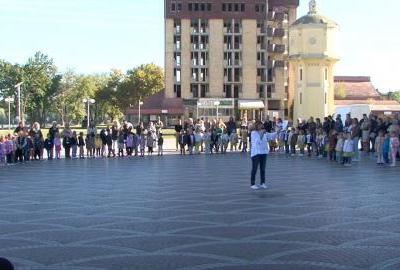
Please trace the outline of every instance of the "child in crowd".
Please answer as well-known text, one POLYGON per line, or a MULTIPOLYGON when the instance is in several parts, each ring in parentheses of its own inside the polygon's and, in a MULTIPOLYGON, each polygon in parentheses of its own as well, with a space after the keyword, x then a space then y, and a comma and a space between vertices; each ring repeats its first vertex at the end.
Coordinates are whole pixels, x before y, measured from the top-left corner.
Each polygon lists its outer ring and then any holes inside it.
POLYGON ((61 148, 62 144, 60 134, 59 132, 56 132, 54 140, 54 144, 55 148, 56 156, 57 159, 61 159, 61 148))
POLYGON ((87 134, 85 138, 86 150, 86 156, 89 158, 93 158, 95 155, 95 140, 92 136, 94 135, 88 134, 87 134))
POLYGON ((27 145, 27 141, 25 135, 24 136, 24 131, 20 131, 17 136, 15 146, 16 146, 15 157, 15 161, 18 162, 18 161, 22 163, 26 157, 25 153, 27 145))
POLYGON ((139 135, 140 151, 140 156, 143 157, 144 157, 145 153, 146 143, 147 145, 146 140, 146 136, 142 133, 143 134, 139 135))
POLYGON ((346 135, 346 139, 344 143, 343 150, 343 164, 346 166, 351 166, 351 164, 353 153, 354 148, 353 145, 353 141, 351 137, 351 133, 347 133, 346 135))
POLYGON ((34 146, 33 141, 31 136, 27 135, 29 133, 25 132, 24 135, 26 139, 27 143, 26 146, 24 150, 24 155, 25 161, 29 161, 33 159, 34 159, 34 146))
POLYGON ((34 153, 33 154, 33 159, 38 160, 42 159, 44 157, 42 156, 44 144, 43 138, 41 133, 38 133, 34 135, 33 140, 34 153))
POLYGON ((102 144, 102 140, 100 136, 100 134, 96 134, 95 137, 95 143, 96 153, 96 157, 101 157, 102 144))
POLYGON ((14 156, 15 152, 14 150, 15 146, 15 142, 13 137, 10 133, 7 138, 6 145, 6 152, 7 164, 12 164, 14 162, 15 158, 14 156))
POLYGON ((382 131, 380 131, 378 137, 377 136, 375 142, 375 146, 374 148, 376 152, 377 158, 377 163, 378 165, 382 165, 385 164, 383 152, 384 142, 385 141, 384 132, 382 131))
POLYGON ((54 144, 52 139, 51 141, 51 136, 49 132, 47 135, 47 137, 44 143, 44 147, 46 150, 47 154, 47 158, 48 160, 52 160, 53 158, 53 152, 54 144))
POLYGON ((248 130, 246 126, 242 126, 241 129, 241 135, 240 133, 241 139, 239 149, 241 148, 242 150, 242 152, 247 152, 248 140, 248 130))
POLYGON ((159 133, 158 142, 157 140, 158 148, 158 156, 163 156, 163 147, 164 141, 163 134, 161 133, 159 133))
POLYGON ((85 145, 84 136, 83 132, 80 132, 78 139, 79 154, 79 158, 82 159, 86 158, 85 157, 84 153, 84 149, 85 145))
POLYGON ((293 128, 291 130, 290 142, 291 156, 295 156, 296 154, 296 147, 298 139, 298 128, 297 130, 293 128))
POLYGON ((132 143, 133 150, 135 154, 133 155, 138 156, 139 142, 139 138, 137 134, 133 133, 132 132, 133 140, 133 145, 132 143))
POLYGON ((73 131, 72 136, 70 141, 72 152, 72 158, 75 159, 77 158, 78 140, 76 131, 73 131))
POLYGON ((300 130, 300 134, 298 136, 297 140, 297 144, 300 150, 300 152, 299 156, 304 156, 305 150, 304 152, 305 148, 305 138, 304 131, 302 130, 300 130))
POLYGON ((227 149, 229 144, 229 135, 227 134, 227 130, 225 130, 221 136, 221 143, 220 141, 221 147, 221 152, 222 154, 226 154, 227 149))
POLYGON ((0 136, 0 166, 5 166, 6 164, 6 148, 4 136, 0 136))
POLYGON ((305 138, 307 149, 307 153, 309 157, 311 157, 313 149, 311 148, 313 148, 313 144, 314 142, 313 137, 310 130, 307 130, 306 138, 305 138))
POLYGON ((200 154, 202 146, 203 140, 203 136, 201 132, 201 128, 199 128, 201 127, 197 128, 195 134, 194 133, 195 139, 195 154, 200 154))
POLYGON ((332 130, 330 136, 329 135, 329 140, 328 145, 329 143, 328 151, 329 157, 328 157, 330 161, 335 161, 336 159, 336 151, 337 139, 337 135, 336 131, 332 130))
POLYGON ((210 129, 207 129, 204 135, 203 140, 204 138, 205 150, 205 154, 207 154, 207 155, 211 154, 211 134, 210 129))
POLYGON ((390 134, 390 145, 391 161, 391 165, 389 166, 395 167, 396 165, 396 160, 399 147, 400 143, 399 142, 399 138, 396 132, 394 131, 393 130, 390 134))
POLYGON ((129 132, 126 138, 126 150, 127 156, 132 156, 133 152, 134 144, 134 136, 132 132, 129 132))
POLYGON ((147 134, 147 141, 148 155, 153 155, 154 139, 151 131, 150 130, 147 134))
MULTIPOLYGON (((124 133, 121 129, 118 134, 117 145, 118 143, 118 157, 124 157, 125 139, 124 133)), ((130 152, 131 153, 132 145, 132 143, 130 143, 130 151, 129 153, 127 152, 127 155, 129 155, 130 152)))
POLYGON ((383 155, 385 164, 389 164, 390 162, 389 154, 390 152, 390 135, 387 133, 386 132, 384 141, 383 146, 383 155))
POLYGON ((344 138, 343 133, 339 133, 335 149, 336 158, 335 156, 337 162, 339 163, 343 163, 343 156, 344 138))
POLYGON ((181 130, 179 137, 180 154, 183 155, 187 154, 186 153, 186 148, 185 150, 187 142, 186 134, 185 134, 184 130, 181 130))
POLYGON ((321 141, 322 157, 324 158, 328 157, 329 149, 329 139, 328 134, 324 131, 322 135, 321 141))
POLYGON ((230 143, 230 150, 231 152, 239 150, 238 149, 238 136, 236 132, 237 131, 233 131, 231 134, 229 139, 230 143))

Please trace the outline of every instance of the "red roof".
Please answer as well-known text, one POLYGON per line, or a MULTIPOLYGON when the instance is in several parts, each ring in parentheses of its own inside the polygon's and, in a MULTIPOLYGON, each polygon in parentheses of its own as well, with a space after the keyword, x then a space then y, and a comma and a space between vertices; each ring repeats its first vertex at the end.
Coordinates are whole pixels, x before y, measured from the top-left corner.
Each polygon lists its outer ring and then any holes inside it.
MULTIPOLYGON (((147 98, 143 101, 143 105, 141 107, 141 114, 156 115, 162 114, 162 111, 165 110, 170 114, 180 115, 184 113, 184 108, 182 99, 178 98, 165 98, 165 90, 163 90, 147 98)), ((127 108, 126 113, 127 115, 138 114, 139 110, 137 105, 136 107, 127 108)))
POLYGON ((335 83, 336 95, 335 99, 343 99, 360 100, 377 99, 381 99, 381 96, 377 90, 373 85, 371 81, 370 77, 364 76, 338 76, 334 78, 335 83), (343 96, 338 95, 339 88, 343 88, 343 96))
POLYGON ((352 105, 399 105, 400 107, 400 105, 397 101, 393 100, 374 100, 370 99, 372 100, 335 100, 335 105, 345 105, 343 106, 352 105))

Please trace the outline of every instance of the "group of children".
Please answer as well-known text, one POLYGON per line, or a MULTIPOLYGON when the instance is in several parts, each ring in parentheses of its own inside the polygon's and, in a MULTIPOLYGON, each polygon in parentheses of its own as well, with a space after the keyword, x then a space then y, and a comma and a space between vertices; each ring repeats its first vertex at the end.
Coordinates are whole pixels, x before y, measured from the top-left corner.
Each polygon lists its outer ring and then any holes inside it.
MULTIPOLYGON (((298 155, 302 156, 306 155, 310 156, 315 155, 320 158, 326 158, 331 161, 335 161, 346 166, 351 166, 353 158, 358 150, 358 138, 354 138, 350 131, 344 132, 338 132, 332 129, 328 134, 322 130, 316 130, 316 134, 312 134, 309 130, 304 130, 297 128, 288 128, 287 130, 283 130, 278 133, 279 138, 277 142, 271 142, 271 148, 273 151, 277 150, 292 156, 298 155)), ((386 165, 396 166, 396 158, 399 147, 399 139, 396 132, 387 132, 380 131, 375 141, 374 147, 377 159, 377 165, 386 165)))
POLYGON ((207 129, 203 127, 198 126, 192 129, 182 130, 179 135, 178 140, 180 148, 180 154, 185 155, 187 151, 190 155, 195 154, 199 154, 203 152, 206 154, 212 154, 217 153, 226 154, 229 147, 231 152, 239 150, 243 152, 247 152, 248 138, 248 133, 247 128, 241 130, 241 136, 239 136, 236 130, 230 131, 219 126, 213 126, 207 129))
POLYGON ((117 140, 114 144, 110 136, 111 132, 106 130, 98 134, 88 134, 85 136, 83 132, 78 133, 72 130, 72 136, 62 137, 61 133, 57 131, 52 139, 50 132, 44 140, 42 135, 32 138, 27 131, 20 131, 14 135, 0 136, 0 166, 9 165, 17 163, 43 159, 46 153, 48 160, 57 159, 61 159, 63 149, 66 158, 78 159, 111 157, 138 156, 144 157, 147 148, 148 155, 153 155, 156 145, 159 157, 163 155, 163 149, 164 139, 162 133, 156 134, 152 132, 144 130, 142 134, 137 135, 130 130, 127 134, 120 129, 117 140))

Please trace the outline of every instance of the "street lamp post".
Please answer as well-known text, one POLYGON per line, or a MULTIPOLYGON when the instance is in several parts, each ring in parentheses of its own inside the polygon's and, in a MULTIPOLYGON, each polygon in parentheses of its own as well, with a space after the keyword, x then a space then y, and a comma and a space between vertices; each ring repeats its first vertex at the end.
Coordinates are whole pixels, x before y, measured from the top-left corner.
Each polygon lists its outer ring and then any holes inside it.
POLYGON ((21 85, 24 83, 22 82, 19 83, 14 86, 17 90, 17 100, 18 98, 17 107, 18 121, 23 121, 22 117, 21 116, 21 85))
POLYGON ((143 105, 143 102, 140 100, 139 99, 138 106, 138 123, 140 126, 141 118, 141 105, 143 105))
POLYGON ((10 97, 6 97, 8 98, 5 98, 5 102, 9 103, 8 104, 8 126, 10 132, 11 129, 11 112, 10 114, 11 110, 11 103, 14 102, 14 98, 10 97))
POLYGON ((95 100, 90 98, 85 98, 84 97, 83 102, 87 104, 87 128, 91 127, 90 126, 90 104, 94 104, 95 102, 95 100))
POLYGON ((219 111, 220 101, 215 101, 214 103, 214 107, 215 105, 216 107, 217 120, 219 120, 218 116, 219 118, 219 111))

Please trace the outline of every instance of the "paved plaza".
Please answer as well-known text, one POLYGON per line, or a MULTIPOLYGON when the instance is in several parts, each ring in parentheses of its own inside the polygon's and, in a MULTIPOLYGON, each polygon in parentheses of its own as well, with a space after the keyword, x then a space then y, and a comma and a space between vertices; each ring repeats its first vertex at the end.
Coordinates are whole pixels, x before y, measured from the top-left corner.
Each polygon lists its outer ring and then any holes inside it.
POLYGON ((148 270, 261 270, 270 269, 277 270, 370 269, 385 270, 400 269, 400 185, 399 168, 378 168, 372 160, 365 159, 361 163, 349 168, 314 159, 300 158, 288 158, 273 153, 268 160, 268 177, 272 186, 271 191, 249 191, 249 176, 250 164, 248 156, 240 154, 207 156, 182 156, 173 155, 140 159, 69 160, 31 163, 0 169, 0 257, 7 257, 16 265, 16 269, 43 270, 103 270, 107 269, 148 270))

